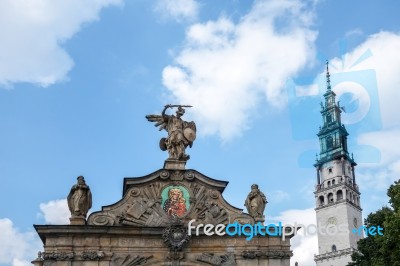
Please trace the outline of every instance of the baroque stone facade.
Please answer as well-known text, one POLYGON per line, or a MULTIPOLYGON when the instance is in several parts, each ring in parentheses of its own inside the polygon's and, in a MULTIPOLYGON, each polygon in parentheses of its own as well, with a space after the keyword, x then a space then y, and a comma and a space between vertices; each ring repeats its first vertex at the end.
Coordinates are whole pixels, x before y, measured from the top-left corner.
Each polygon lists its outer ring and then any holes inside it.
POLYGON ((81 266, 86 265, 95 266, 174 265, 219 265, 223 266, 246 265, 289 266, 292 253, 290 249, 290 236, 283 240, 278 236, 256 236, 248 242, 244 236, 213 235, 208 237, 201 228, 197 236, 195 231, 188 232, 188 221, 195 220, 192 225, 207 224, 211 225, 236 223, 245 224, 254 224, 254 218, 240 209, 232 206, 223 198, 222 194, 228 182, 210 178, 195 170, 186 170, 181 165, 176 167, 166 164, 164 168, 143 177, 124 179, 122 199, 114 204, 102 207, 101 211, 91 213, 84 224, 73 224, 71 219, 71 225, 34 225, 44 245, 44 250, 32 263, 36 265, 53 266, 81 266))

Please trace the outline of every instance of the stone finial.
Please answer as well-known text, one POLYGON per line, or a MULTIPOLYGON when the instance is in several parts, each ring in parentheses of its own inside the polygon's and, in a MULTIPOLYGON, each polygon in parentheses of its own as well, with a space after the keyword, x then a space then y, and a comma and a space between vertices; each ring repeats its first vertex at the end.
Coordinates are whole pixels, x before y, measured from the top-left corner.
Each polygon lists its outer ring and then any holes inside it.
POLYGON ((89 187, 86 183, 83 176, 79 176, 77 179, 77 184, 73 185, 67 198, 68 204, 69 209, 71 213, 71 217, 70 220, 71 224, 86 224, 86 216, 88 211, 92 206, 92 195, 89 187))
POLYGON ((38 257, 34 260, 30 262, 35 266, 43 266, 44 262, 43 257, 42 259, 42 254, 39 250, 38 255, 38 257))
POLYGON ((184 115, 185 111, 184 107, 193 107, 189 105, 173 105, 167 104, 164 108, 160 115, 146 115, 147 120, 151 122, 156 122, 155 126, 159 126, 159 131, 164 129, 168 132, 168 136, 165 138, 161 138, 159 145, 161 150, 165 151, 167 150, 169 154, 169 157, 166 162, 166 169, 181 169, 185 166, 181 162, 186 162, 191 157, 184 152, 188 145, 191 148, 196 137, 196 126, 194 122, 189 122, 182 120, 182 116, 184 115), (177 107, 176 115, 167 115, 165 111, 169 108, 173 108, 177 107), (178 162, 174 164, 172 161, 178 162))
POLYGON ((265 195, 260 191, 257 184, 253 184, 251 187, 251 191, 248 195, 244 204, 250 216, 254 218, 256 222, 264 222, 265 220, 265 216, 263 215, 266 205, 268 202, 265 195))

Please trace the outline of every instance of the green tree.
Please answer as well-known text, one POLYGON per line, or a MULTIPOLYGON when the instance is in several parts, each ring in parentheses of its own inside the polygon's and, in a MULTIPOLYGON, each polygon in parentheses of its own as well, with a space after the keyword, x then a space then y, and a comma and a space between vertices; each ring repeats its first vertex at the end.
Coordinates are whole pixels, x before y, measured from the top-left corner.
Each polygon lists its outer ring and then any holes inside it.
POLYGON ((400 179, 388 188, 388 195, 390 198, 389 202, 393 210, 392 214, 385 219, 384 225, 385 231, 384 240, 383 244, 381 248, 385 253, 388 257, 391 266, 400 266, 400 179))
POLYGON ((384 235, 382 236, 378 235, 370 236, 360 240, 357 245, 358 252, 352 253, 352 261, 347 266, 400 266, 400 180, 389 187, 387 194, 390 198, 389 202, 392 208, 386 207, 368 215, 364 222, 365 227, 376 226, 380 226, 384 228, 384 235))

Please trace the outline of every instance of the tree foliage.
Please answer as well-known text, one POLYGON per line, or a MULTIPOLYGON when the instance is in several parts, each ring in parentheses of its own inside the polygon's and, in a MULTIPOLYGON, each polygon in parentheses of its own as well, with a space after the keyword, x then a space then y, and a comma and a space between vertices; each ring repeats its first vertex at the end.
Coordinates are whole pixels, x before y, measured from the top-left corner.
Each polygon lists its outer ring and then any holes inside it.
POLYGON ((384 235, 382 236, 378 235, 366 237, 358 242, 358 252, 352 253, 352 261, 347 266, 400 266, 400 180, 399 180, 389 187, 387 194, 390 198, 389 202, 392 208, 385 207, 375 212, 369 214, 364 223, 365 227, 376 226, 380 226, 384 228, 384 235))

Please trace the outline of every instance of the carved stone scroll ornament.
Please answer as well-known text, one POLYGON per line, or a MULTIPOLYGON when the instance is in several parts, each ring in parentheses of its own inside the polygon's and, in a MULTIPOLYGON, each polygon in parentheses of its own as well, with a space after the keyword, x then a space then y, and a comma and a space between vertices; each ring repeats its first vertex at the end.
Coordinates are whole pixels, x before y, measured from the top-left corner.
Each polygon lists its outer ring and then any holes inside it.
POLYGON ((114 225, 116 218, 113 214, 108 214, 110 213, 104 214, 100 214, 102 213, 98 214, 93 218, 93 224, 95 225, 99 225, 103 226, 106 225, 110 225, 108 226, 114 225))
POLYGON ((46 260, 71 260, 75 257, 75 253, 73 252, 42 252, 41 254, 43 259, 46 260))
POLYGON ((243 251, 242 256, 245 259, 267 258, 276 259, 289 259, 293 254, 293 252, 289 250, 290 251, 282 250, 268 250, 264 251, 258 250, 245 250, 247 251, 243 251))
POLYGON ((215 266, 236 266, 236 264, 235 257, 233 253, 229 253, 222 255, 218 255, 211 253, 204 253, 197 257, 197 261, 203 262, 215 266))
POLYGON ((105 253, 102 251, 83 251, 81 255, 82 259, 87 260, 99 260, 104 258, 105 257, 105 253))
POLYGON ((112 257, 111 266, 134 266, 143 265, 149 261, 153 256, 147 256, 135 255, 137 256, 127 254, 125 255, 120 255, 114 256, 112 257))

